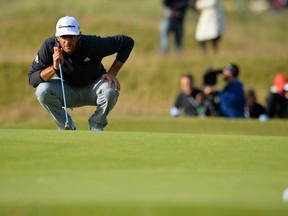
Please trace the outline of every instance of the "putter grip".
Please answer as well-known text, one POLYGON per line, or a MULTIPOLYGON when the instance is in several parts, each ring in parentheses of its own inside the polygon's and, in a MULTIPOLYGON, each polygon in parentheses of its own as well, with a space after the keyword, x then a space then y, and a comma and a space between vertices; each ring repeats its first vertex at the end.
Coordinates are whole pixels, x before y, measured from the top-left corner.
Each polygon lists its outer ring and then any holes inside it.
MULTIPOLYGON (((57 41, 56 40, 55 45, 56 47, 61 48, 61 46, 59 42, 57 41)), ((59 67, 61 63, 60 59, 58 62, 59 65, 59 67)))

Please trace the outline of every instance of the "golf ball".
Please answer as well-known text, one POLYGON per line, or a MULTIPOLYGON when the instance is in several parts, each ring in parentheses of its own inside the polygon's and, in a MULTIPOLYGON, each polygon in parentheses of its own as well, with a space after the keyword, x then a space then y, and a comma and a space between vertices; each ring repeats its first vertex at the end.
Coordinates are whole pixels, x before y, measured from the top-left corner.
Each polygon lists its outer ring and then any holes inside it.
POLYGON ((288 188, 286 188, 283 193, 282 198, 284 202, 288 202, 288 188))

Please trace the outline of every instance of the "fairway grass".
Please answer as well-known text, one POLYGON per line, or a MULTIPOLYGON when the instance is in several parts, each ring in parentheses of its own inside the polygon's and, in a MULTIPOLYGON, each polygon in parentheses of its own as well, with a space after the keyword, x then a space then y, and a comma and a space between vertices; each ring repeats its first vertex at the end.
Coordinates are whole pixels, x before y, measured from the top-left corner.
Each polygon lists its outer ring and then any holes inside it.
POLYGON ((0 129, 0 216, 34 215, 32 216, 92 215, 142 216, 199 215, 288 215, 288 203, 284 203, 281 197, 284 190, 288 185, 288 159, 287 154, 288 150, 287 137, 281 136, 226 135, 150 132, 107 131, 98 133, 86 131, 67 131, 24 129, 0 129))

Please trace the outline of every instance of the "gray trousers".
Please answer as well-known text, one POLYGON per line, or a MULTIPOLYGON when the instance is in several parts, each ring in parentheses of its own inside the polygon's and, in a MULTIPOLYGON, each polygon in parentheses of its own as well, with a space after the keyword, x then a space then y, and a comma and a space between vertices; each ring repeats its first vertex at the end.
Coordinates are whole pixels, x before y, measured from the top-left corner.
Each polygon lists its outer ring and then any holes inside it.
MULTIPOLYGON (((89 128, 99 128, 103 128, 108 124, 107 117, 108 113, 112 110, 116 103, 118 99, 119 93, 114 90, 114 85, 111 89, 108 85, 108 81, 100 82, 100 79, 84 87, 77 87, 71 86, 64 82, 64 86, 66 99, 67 108, 73 108, 85 106, 89 105, 96 106, 96 110, 88 120, 89 124, 89 128)), ((57 125, 59 130, 63 130, 65 125, 65 112, 63 108, 63 97, 60 78, 54 78, 46 82, 39 84, 36 90, 36 97, 42 106, 51 114, 57 125)), ((71 129, 75 129, 76 128, 70 115, 68 113, 68 118, 71 129)))

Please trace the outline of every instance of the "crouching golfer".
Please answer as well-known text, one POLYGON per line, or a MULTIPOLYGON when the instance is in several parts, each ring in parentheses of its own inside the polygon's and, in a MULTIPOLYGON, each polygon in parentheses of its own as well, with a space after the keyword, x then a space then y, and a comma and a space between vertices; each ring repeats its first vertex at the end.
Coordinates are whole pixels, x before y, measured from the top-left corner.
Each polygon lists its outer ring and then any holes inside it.
POLYGON ((134 45, 133 39, 124 35, 119 35, 107 37, 101 37, 93 35, 82 35, 78 21, 73 17, 66 16, 59 19, 56 25, 56 31, 55 35, 45 40, 37 54, 28 75, 30 85, 36 88, 36 96, 41 105, 51 114, 57 125, 59 130, 68 129, 75 130, 76 128, 66 108, 79 107, 89 105, 96 106, 96 111, 89 119, 89 129, 92 130, 102 131, 104 127, 108 124, 107 115, 113 108, 117 102, 120 89, 120 85, 118 79, 116 78, 117 74, 129 56, 134 45), (101 62, 103 58, 116 53, 115 59, 110 68, 106 71, 101 62), (61 81, 63 81, 64 93, 62 91, 61 81), (69 128, 65 128, 65 123, 68 123, 69 128), (63 106, 65 101, 67 107, 63 106), (62 73, 63 80, 61 78, 62 73))

